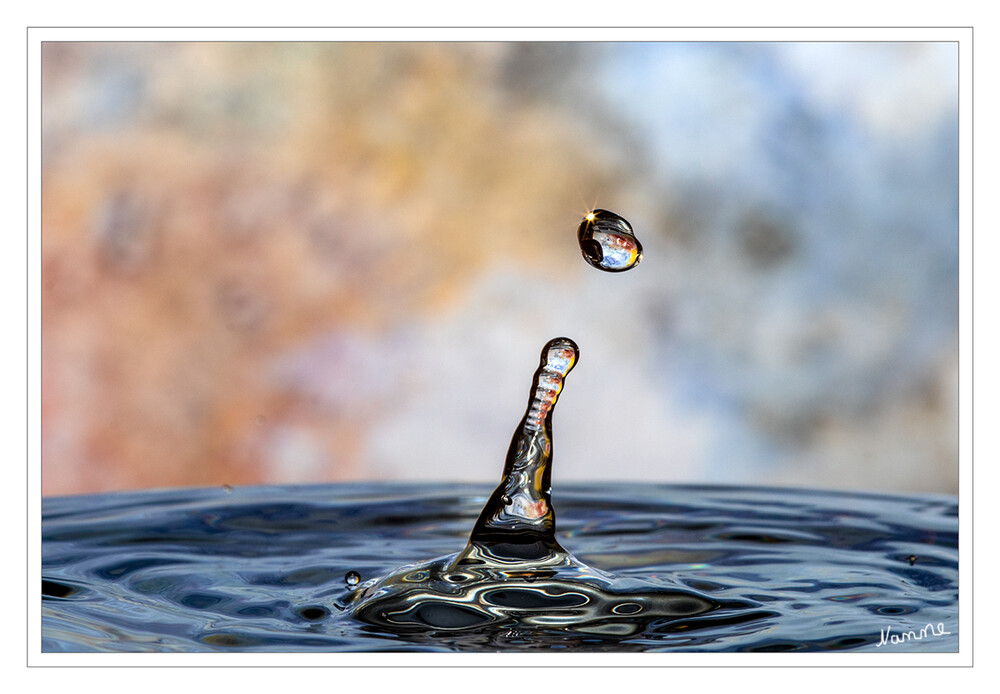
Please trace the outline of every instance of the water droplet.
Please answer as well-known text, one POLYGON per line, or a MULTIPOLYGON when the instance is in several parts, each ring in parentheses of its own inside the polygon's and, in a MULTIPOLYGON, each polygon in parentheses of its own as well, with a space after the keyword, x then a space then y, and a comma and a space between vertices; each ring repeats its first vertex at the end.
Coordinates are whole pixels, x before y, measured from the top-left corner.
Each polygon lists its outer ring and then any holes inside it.
POLYGON ((629 270, 636 266, 643 259, 642 246, 635 236, 631 225, 621 216, 603 209, 595 209, 587 214, 581 222, 578 231, 578 239, 583 257, 591 266, 609 272, 620 272, 629 270))
POLYGON ((511 497, 505 494, 501 496, 501 500, 505 505, 509 505, 512 501, 511 497))
POLYGON ((222 484, 222 489, 225 493, 230 494, 232 493, 234 488, 231 485, 227 484, 222 484))
POLYGON ((349 571, 345 576, 345 581, 348 586, 355 586, 359 583, 361 578, 359 573, 355 571, 349 571))
POLYGON ((910 566, 914 565, 918 558, 916 555, 909 555, 911 556, 907 557, 907 561, 909 562, 910 566))

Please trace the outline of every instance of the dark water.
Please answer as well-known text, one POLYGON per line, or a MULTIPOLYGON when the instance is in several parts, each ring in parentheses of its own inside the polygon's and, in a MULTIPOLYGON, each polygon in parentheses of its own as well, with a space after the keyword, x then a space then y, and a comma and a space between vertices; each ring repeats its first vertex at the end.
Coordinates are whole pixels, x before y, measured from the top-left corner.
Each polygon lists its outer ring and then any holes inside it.
POLYGON ((551 496, 560 513, 556 539, 580 565, 596 572, 580 591, 546 587, 546 576, 514 578, 508 591, 479 596, 498 618, 484 622, 474 608, 464 623, 413 609, 409 625, 363 622, 349 608, 376 577, 399 576, 398 566, 462 552, 492 490, 485 486, 449 485, 360 484, 159 491, 53 498, 43 500, 42 647, 44 651, 516 651, 555 650, 676 651, 957 651, 957 502, 953 497, 870 495, 816 491, 651 485, 561 485, 551 496), (690 614, 663 614, 650 596, 650 586, 660 586, 667 596, 683 593, 704 598, 711 606, 686 605, 690 614), (877 647, 882 630, 918 632, 930 622, 951 633, 877 647), (646 595, 630 602, 613 593, 631 581, 646 595), (553 623, 529 624, 541 601, 557 619, 553 623), (350 587, 347 575, 356 571, 359 584, 350 587))

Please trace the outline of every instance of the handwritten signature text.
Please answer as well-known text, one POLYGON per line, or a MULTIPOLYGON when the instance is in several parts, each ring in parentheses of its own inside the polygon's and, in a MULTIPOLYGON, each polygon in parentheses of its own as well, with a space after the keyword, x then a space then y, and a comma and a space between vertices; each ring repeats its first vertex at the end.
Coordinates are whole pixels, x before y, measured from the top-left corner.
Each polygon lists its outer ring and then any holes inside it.
POLYGON ((937 636, 950 635, 950 632, 945 631, 943 623, 939 623, 935 626, 929 623, 918 631, 911 630, 899 633, 891 633, 891 627, 880 630, 880 641, 876 646, 880 647, 887 644, 899 644, 911 640, 922 640, 930 636, 937 636))

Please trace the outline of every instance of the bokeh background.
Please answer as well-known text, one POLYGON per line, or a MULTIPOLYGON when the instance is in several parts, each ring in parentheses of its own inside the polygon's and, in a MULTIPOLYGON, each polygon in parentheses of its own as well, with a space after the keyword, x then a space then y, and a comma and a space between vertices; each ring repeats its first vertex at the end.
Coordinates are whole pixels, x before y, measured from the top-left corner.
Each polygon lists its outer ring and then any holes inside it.
POLYGON ((405 479, 494 482, 524 405, 541 346, 562 334, 579 343, 582 355, 556 410, 554 482, 603 479, 786 485, 905 491, 957 492, 958 192, 957 45, 948 43, 44 43, 43 47, 42 424, 43 495, 141 488, 405 479), (576 224, 595 205, 629 218, 645 248, 645 260, 628 274, 603 274, 584 263, 576 243, 576 224))

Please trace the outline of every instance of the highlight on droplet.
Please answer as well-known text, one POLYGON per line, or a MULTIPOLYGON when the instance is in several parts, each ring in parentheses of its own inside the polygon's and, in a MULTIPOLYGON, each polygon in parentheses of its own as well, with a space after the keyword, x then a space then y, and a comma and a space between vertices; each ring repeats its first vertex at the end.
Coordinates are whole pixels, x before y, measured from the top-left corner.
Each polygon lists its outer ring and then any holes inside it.
POLYGON ((578 239, 582 255, 591 266, 607 272, 622 272, 634 268, 643 259, 642 246, 628 221, 619 215, 604 209, 594 209, 587 214, 581 222, 578 229, 578 239))

